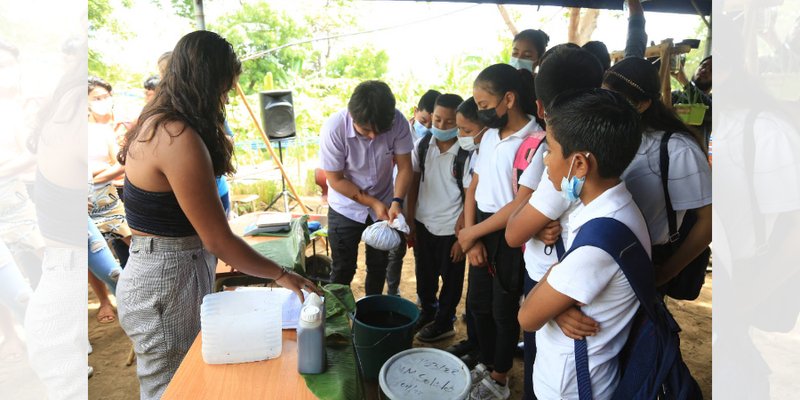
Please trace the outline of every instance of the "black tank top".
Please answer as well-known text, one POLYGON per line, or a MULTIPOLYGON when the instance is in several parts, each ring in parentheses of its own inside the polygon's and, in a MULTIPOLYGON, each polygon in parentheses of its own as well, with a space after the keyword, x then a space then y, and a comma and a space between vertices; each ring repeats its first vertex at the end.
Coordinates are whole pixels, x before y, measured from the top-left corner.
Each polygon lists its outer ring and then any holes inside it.
POLYGON ((169 237, 181 237, 197 235, 195 230, 180 207, 173 192, 151 192, 142 190, 133 185, 126 177, 124 183, 125 198, 124 203, 126 216, 129 227, 135 230, 155 235, 169 237))

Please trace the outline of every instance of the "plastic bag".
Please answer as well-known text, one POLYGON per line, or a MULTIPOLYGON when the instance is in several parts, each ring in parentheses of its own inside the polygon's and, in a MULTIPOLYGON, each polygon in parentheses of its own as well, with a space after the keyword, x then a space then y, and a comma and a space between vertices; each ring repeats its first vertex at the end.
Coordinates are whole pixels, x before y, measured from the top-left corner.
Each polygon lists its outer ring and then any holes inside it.
POLYGON ((397 248, 401 243, 401 238, 398 230, 404 233, 409 233, 410 230, 401 213, 391 224, 387 221, 379 221, 367 227, 362 234, 362 240, 368 245, 379 250, 388 251, 397 248))

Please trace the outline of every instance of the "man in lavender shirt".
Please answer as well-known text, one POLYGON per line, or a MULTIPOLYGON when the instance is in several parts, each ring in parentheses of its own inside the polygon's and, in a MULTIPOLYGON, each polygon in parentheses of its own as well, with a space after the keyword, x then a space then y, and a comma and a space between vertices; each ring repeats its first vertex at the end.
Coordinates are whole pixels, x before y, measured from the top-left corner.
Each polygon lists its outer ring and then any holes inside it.
MULTIPOLYGON (((323 126, 321 132, 321 165, 326 174, 330 190, 328 198, 329 203, 328 224, 332 258, 331 280, 336 283, 350 284, 355 273, 358 248, 362 233, 366 227, 379 220, 392 220, 402 213, 403 202, 413 174, 410 154, 413 148, 409 125, 403 114, 395 108, 395 99, 388 85, 379 81, 365 81, 358 85, 350 98, 347 109, 334 114, 323 126), (393 185, 393 159, 399 169, 393 185)), ((367 273, 364 292, 368 295, 382 293, 388 260, 388 252, 366 246, 367 273)))

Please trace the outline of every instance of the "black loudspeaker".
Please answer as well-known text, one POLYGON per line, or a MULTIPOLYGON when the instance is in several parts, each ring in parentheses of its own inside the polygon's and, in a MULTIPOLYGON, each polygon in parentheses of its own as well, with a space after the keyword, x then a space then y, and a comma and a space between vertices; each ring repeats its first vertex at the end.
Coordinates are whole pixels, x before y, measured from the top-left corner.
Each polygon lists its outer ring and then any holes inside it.
POLYGON ((270 140, 279 140, 294 137, 296 134, 295 120, 293 107, 292 92, 289 90, 260 91, 261 112, 262 122, 266 133, 270 140))

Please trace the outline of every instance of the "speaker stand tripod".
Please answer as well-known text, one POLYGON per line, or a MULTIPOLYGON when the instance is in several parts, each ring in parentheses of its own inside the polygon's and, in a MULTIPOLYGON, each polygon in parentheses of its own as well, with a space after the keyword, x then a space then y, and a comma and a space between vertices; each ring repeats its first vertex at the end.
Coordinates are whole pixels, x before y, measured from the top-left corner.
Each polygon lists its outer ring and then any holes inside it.
MULTIPOLYGON (((296 204, 290 208, 289 203, 290 199, 296 201, 297 203, 297 199, 288 191, 287 191, 285 179, 281 173, 281 184, 282 190, 272 201, 268 206, 267 210, 273 209, 277 202, 282 199, 284 207, 284 212, 289 212, 295 208, 296 204)), ((279 156, 279 160, 283 165, 282 140, 278 140, 279 156)))

